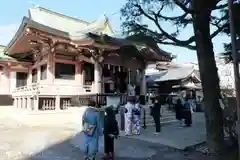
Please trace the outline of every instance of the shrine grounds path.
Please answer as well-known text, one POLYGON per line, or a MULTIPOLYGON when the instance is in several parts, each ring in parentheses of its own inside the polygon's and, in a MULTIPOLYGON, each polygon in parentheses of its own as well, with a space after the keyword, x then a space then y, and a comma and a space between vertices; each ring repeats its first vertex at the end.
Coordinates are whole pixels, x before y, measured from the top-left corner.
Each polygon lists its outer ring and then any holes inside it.
MULTIPOLYGON (((74 129, 65 124, 57 126, 40 126, 32 127, 19 123, 19 122, 8 117, 0 117, 0 160, 83 160, 83 155, 79 148, 73 145, 75 141, 74 136, 78 132, 74 129)), ((185 160, 213 160, 213 157, 209 157, 205 156, 194 150, 184 151, 177 150, 158 143, 153 143, 148 141, 135 138, 121 136, 116 142, 117 160, 185 160)), ((172 137, 176 137, 179 129, 175 129, 175 132, 169 132, 169 134, 172 134, 172 137)), ((103 149, 102 139, 100 142, 100 153, 103 149)), ((217 160, 221 160, 218 157, 217 160)), ((149 130, 152 131, 151 127, 149 130)))

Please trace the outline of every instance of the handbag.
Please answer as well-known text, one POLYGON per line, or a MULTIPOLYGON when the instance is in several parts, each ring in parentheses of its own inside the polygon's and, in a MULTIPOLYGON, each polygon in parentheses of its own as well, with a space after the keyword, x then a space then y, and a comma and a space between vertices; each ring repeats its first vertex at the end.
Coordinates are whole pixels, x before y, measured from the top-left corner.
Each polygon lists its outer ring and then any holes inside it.
POLYGON ((139 110, 137 109, 133 109, 133 114, 136 115, 140 115, 141 114, 139 110))
POLYGON ((96 129, 96 125, 90 124, 86 122, 84 122, 83 126, 83 130, 82 130, 85 134, 89 136, 93 136, 94 132, 96 129))

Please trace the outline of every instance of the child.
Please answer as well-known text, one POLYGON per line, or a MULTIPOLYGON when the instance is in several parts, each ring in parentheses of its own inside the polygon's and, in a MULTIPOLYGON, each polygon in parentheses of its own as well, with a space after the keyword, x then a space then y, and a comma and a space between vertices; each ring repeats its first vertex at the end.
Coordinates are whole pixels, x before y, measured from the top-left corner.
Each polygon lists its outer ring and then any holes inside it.
POLYGON ((115 118, 115 111, 114 111, 112 106, 108 107, 107 107, 105 112, 106 112, 104 119, 104 149, 105 155, 101 158, 106 159, 114 159, 114 138, 118 138, 117 137, 119 134, 118 124, 115 118))

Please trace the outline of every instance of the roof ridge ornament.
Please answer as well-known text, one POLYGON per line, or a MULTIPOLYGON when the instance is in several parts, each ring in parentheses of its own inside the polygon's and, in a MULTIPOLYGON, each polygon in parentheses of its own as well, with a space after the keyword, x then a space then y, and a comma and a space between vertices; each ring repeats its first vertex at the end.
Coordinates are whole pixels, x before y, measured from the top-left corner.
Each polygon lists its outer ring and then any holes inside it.
POLYGON ((40 6, 32 1, 28 1, 28 3, 32 5, 33 8, 39 8, 40 6))

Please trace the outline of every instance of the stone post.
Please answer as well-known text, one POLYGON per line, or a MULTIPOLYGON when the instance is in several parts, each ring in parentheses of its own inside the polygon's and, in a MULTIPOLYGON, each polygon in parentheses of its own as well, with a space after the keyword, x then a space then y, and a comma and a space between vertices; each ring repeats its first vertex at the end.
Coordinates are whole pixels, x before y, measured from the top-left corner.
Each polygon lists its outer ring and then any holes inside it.
POLYGON ((22 99, 22 108, 26 109, 26 103, 27 105, 26 101, 26 98, 24 96, 22 99))
POLYGON ((31 105, 31 98, 29 97, 27 97, 27 109, 30 110, 31 110, 32 106, 31 105))
POLYGON ((20 108, 20 98, 16 98, 17 100, 17 108, 20 108))
POLYGON ((61 109, 60 106, 60 95, 56 95, 55 102, 55 110, 60 110, 61 109))
POLYGON ((34 111, 38 111, 39 107, 39 98, 40 97, 36 96, 34 98, 34 105, 33 109, 34 111))

